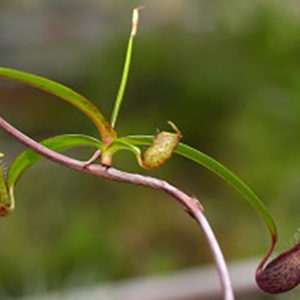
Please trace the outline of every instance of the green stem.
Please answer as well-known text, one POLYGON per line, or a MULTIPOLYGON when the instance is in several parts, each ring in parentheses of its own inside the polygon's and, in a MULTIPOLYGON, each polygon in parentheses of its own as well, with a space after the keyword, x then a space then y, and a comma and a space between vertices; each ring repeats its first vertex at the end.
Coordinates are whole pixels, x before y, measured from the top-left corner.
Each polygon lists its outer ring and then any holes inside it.
POLYGON ((127 84, 128 80, 128 76, 129 74, 132 56, 134 41, 134 40, 137 30, 139 14, 138 15, 139 9, 140 8, 135 8, 133 12, 132 23, 132 28, 128 43, 123 71, 121 80, 114 107, 113 110, 111 118, 111 124, 112 128, 114 128, 116 123, 122 102, 127 84))

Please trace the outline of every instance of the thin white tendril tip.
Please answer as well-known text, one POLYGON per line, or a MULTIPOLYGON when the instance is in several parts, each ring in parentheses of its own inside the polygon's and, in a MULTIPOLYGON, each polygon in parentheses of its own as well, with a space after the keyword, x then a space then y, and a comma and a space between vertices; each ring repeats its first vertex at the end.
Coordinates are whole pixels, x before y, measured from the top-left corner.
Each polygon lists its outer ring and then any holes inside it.
POLYGON ((138 27, 139 19, 139 11, 144 7, 140 6, 138 7, 133 10, 132 21, 132 28, 131 35, 134 36, 136 35, 138 27))

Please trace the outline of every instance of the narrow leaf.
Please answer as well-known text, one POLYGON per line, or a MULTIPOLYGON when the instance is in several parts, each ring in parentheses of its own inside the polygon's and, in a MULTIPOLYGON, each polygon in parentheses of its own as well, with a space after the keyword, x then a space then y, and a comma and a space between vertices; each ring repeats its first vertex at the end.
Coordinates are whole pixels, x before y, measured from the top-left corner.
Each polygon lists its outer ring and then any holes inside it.
MULTIPOLYGON (((251 205, 256 211, 263 219, 266 224, 273 239, 277 237, 277 232, 276 225, 273 219, 264 204, 261 200, 251 188, 242 180, 236 175, 223 165, 214 159, 200 151, 182 143, 180 143, 174 152, 189 159, 203 166, 212 171, 228 183, 244 196, 244 197, 251 205)), ((129 136, 119 139, 124 139, 125 141, 134 145, 150 145, 153 140, 153 136, 138 135, 136 136, 129 136)))
MULTIPOLYGON (((94 138, 88 136, 82 135, 62 135, 50 138, 49 138, 41 142, 41 144, 52 150, 57 151, 61 151, 77 147, 86 146, 90 146, 98 149, 102 147, 102 142, 94 138)), ((11 165, 8 171, 7 178, 8 189, 13 189, 14 185, 23 173, 32 165, 37 161, 43 157, 31 149, 26 149, 21 155, 17 157, 11 165)))
POLYGON ((61 84, 45 78, 40 76, 35 75, 11 69, 0 67, 0 76, 9 79, 22 82, 23 83, 36 88, 52 94, 57 96, 73 105, 86 114, 94 123, 102 137, 104 143, 108 144, 115 139, 116 135, 115 131, 113 129, 96 106, 87 99, 81 95, 69 88, 61 84))

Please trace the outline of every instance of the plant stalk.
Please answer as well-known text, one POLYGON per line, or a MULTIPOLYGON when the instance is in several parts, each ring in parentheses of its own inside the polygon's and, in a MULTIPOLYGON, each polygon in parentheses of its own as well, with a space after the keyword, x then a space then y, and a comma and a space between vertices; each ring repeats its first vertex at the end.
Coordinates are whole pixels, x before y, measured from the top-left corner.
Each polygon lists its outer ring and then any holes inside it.
POLYGON ((104 178, 118 182, 139 185, 150 188, 163 191, 168 194, 183 206, 184 210, 188 212, 197 222, 200 226, 205 235, 206 239, 214 258, 221 284, 223 296, 223 300, 233 300, 234 298, 228 270, 219 245, 209 224, 204 214, 204 211, 197 199, 188 195, 176 187, 163 180, 138 174, 134 174, 122 171, 112 168, 108 168, 99 164, 86 165, 86 163, 69 157, 49 149, 35 141, 18 130, 0 117, 0 127, 19 142, 35 151, 46 158, 72 169, 92 175, 97 177, 104 178))

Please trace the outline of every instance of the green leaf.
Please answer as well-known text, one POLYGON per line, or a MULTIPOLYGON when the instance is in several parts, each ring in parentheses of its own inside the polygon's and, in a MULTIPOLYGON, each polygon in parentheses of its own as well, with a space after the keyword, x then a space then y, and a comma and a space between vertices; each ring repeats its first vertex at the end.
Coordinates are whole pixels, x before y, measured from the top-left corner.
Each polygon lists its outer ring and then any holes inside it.
MULTIPOLYGON (((100 149, 103 145, 102 142, 97 139, 88 136, 82 135, 72 135, 62 135, 46 139, 40 143, 53 151, 61 151, 77 147, 88 146, 100 149)), ((26 149, 21 155, 17 157, 11 165, 8 171, 7 178, 7 184, 9 189, 12 190, 15 184, 22 174, 32 165, 37 161, 44 157, 30 149, 26 149)))
POLYGON ((108 144, 116 138, 116 134, 114 130, 111 126, 106 120, 98 108, 86 98, 69 88, 61 84, 45 78, 40 76, 35 75, 11 69, 0 67, 0 76, 9 79, 21 82, 28 85, 55 95, 66 101, 70 103, 86 114, 94 123, 102 137, 104 143, 108 144))
MULTIPOLYGON (((250 187, 242 180, 236 175, 223 165, 214 159, 200 151, 182 143, 180 143, 174 152, 189 159, 205 167, 213 172, 224 180, 228 183, 244 196, 244 197, 262 218, 267 226, 272 237, 272 239, 277 237, 277 230, 275 222, 262 201, 250 187)), ((136 136, 128 136, 120 139, 134 145, 148 145, 152 144, 153 136, 138 135, 136 136)))

